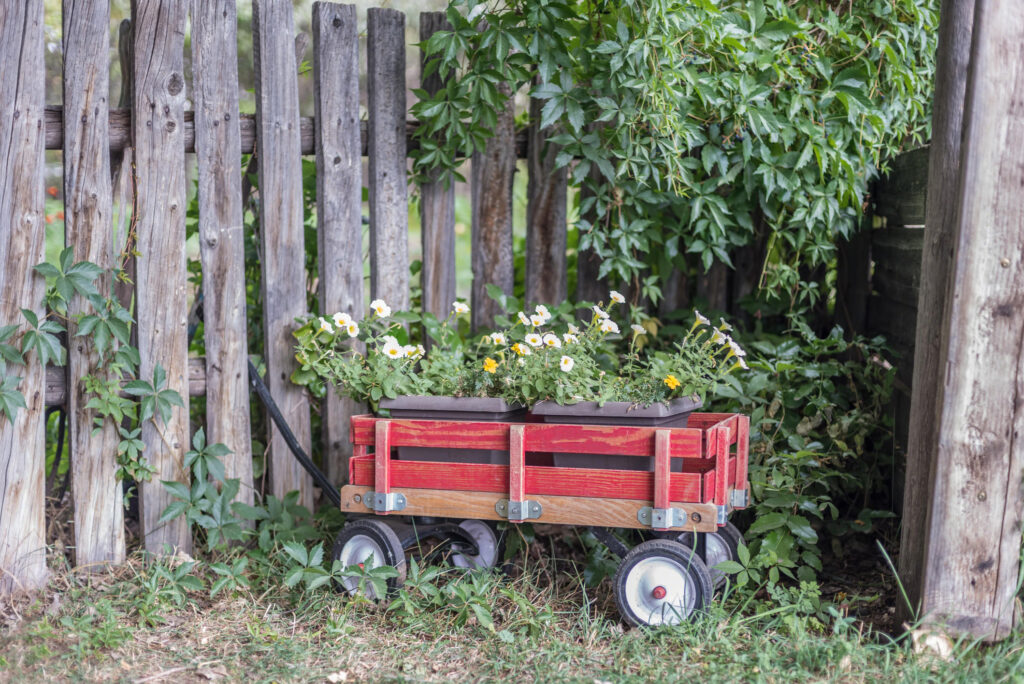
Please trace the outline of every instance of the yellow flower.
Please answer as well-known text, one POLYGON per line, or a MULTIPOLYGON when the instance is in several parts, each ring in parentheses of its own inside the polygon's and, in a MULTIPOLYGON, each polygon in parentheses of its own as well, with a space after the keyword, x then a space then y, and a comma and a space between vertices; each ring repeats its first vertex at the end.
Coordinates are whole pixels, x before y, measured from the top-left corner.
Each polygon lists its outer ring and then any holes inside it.
POLYGON ((489 357, 485 359, 483 366, 484 371, 491 374, 495 373, 498 367, 498 363, 493 359, 489 357))
POLYGON ((670 374, 664 378, 664 382, 669 388, 673 390, 680 386, 681 383, 674 375, 670 374))

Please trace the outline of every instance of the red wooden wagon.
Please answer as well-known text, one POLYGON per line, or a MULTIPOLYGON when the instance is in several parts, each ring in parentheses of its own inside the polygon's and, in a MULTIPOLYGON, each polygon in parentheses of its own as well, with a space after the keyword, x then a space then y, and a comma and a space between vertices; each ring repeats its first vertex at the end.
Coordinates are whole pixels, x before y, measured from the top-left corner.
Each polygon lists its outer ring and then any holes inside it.
MULTIPOLYGON (((713 565, 734 556, 740 534, 727 520, 729 512, 747 505, 749 419, 741 414, 692 414, 686 428, 574 425, 525 422, 469 422, 378 418, 367 415, 353 417, 350 436, 354 447, 347 486, 341 490, 341 510, 350 514, 376 514, 350 519, 334 544, 334 558, 344 565, 393 565, 400 573, 388 586, 396 589, 404 578, 405 548, 426 534, 455 536, 453 563, 466 567, 490 566, 500 562, 500 539, 491 521, 526 522, 589 526, 622 560, 614 580, 616 600, 624 619, 635 625, 677 623, 699 610, 710 600, 715 584, 726 579, 713 565), (401 447, 500 451, 508 454, 507 464, 443 462, 399 458, 401 447), (556 453, 615 455, 624 467, 612 469, 556 467, 556 453), (652 538, 628 550, 607 528, 630 528, 650 530, 652 538), (402 520, 412 515, 416 528, 402 520), (639 463, 643 470, 629 469, 639 463)), ((345 588, 355 593, 359 582, 346 579, 345 588)))

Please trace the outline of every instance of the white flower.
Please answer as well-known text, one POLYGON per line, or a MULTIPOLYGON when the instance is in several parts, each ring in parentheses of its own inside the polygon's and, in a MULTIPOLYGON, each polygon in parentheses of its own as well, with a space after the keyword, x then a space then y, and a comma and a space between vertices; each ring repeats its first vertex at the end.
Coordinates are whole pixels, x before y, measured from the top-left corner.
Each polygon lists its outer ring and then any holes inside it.
POLYGON ((720 318, 720 323, 719 330, 726 332, 733 330, 732 326, 725 321, 724 318, 720 318))
POLYGON ((386 345, 398 345, 400 346, 397 340, 394 336, 386 335, 381 338, 386 345))
POLYGON ((320 316, 319 321, 319 330, 324 332, 331 333, 334 331, 330 323, 324 318, 320 316))
POLYGON ((619 333, 619 328, 617 324, 613 321, 609 319, 604 319, 600 325, 600 330, 605 333, 619 333))
POLYGON ((356 337, 359 333, 359 327, 357 323, 353 322, 349 322, 346 327, 346 331, 350 337, 356 337))
POLYGON ((571 357, 563 355, 560 360, 560 370, 567 373, 571 371, 574 366, 574 361, 571 357))
POLYGON ((469 306, 463 302, 459 301, 455 301, 452 305, 454 313, 459 314, 469 313, 469 306))
POLYGON ((594 304, 593 310, 598 317, 602 319, 608 319, 609 315, 598 306, 594 304))
POLYGON ((710 322, 708 318, 702 315, 699 311, 695 309, 694 311, 696 322, 696 324, 706 325, 710 325, 710 322))
POLYGON ((416 347, 418 356, 420 357, 424 356, 426 352, 425 347, 421 344, 417 344, 416 347))
POLYGON ((612 302, 619 303, 624 303, 625 299, 622 294, 614 290, 612 290, 609 295, 612 302))
POLYGON ((352 320, 348 313, 338 312, 333 315, 332 318, 335 326, 340 329, 347 327, 352 320))
POLYGON ((730 338, 728 341, 728 344, 734 355, 738 357, 745 357, 746 353, 735 341, 730 338))
POLYGON ((384 318, 388 317, 392 314, 390 307, 381 299, 376 299, 371 302, 370 307, 379 317, 384 318))
POLYGON ((560 348, 561 346, 561 341, 558 336, 552 333, 548 333, 543 336, 543 343, 549 347, 560 348))
POLYGON ((743 358, 739 358, 737 364, 741 369, 745 370, 749 370, 749 367, 743 358))
POLYGON ((507 342, 506 338, 504 334, 499 332, 496 332, 489 336, 494 345, 503 345, 507 342))
POLYGON ((716 328, 712 333, 712 341, 720 345, 726 344, 728 337, 718 330, 716 328))
POLYGON ((543 318, 545 322, 551 318, 551 314, 546 306, 542 304, 538 304, 535 308, 535 313, 539 315, 543 318))
POLYGON ((407 345, 403 347, 403 352, 406 357, 413 358, 418 358, 420 354, 418 347, 414 345, 407 345))
POLYGON ((405 354, 404 347, 396 343, 386 343, 382 349, 382 351, 389 359, 397 359, 402 358, 405 354))
POLYGON ((518 314, 518 319, 525 325, 530 325, 531 323, 530 319, 524 312, 520 311, 518 314))
POLYGON ((525 365, 525 360, 522 358, 518 358, 517 361, 518 365, 523 366, 521 365, 525 365))
POLYGON ((531 333, 526 335, 525 340, 528 344, 534 347, 538 347, 542 345, 543 341, 541 335, 535 333, 531 333))
POLYGON ((530 321, 531 325, 535 327, 539 327, 543 325, 546 321, 544 317, 539 314, 535 314, 530 316, 530 321))
POLYGON ((635 334, 640 335, 646 333, 646 329, 642 326, 638 324, 631 324, 631 328, 635 334))
POLYGON ((574 343, 578 343, 578 336, 572 333, 566 333, 562 335, 563 341, 567 344, 574 343))
POLYGON ((581 332, 580 331, 578 327, 572 324, 568 324, 568 331, 570 334, 577 335, 581 332))

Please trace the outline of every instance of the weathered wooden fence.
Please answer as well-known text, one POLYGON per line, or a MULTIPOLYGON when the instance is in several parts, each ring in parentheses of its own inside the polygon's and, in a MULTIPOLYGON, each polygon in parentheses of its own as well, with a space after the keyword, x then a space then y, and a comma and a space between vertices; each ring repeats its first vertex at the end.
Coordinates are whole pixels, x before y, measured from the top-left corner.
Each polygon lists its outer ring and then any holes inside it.
MULTIPOLYGON (((122 97, 115 109, 108 101, 110 15, 108 1, 63 2, 63 107, 45 107, 43 0, 29 0, 0 7, 0 201, 0 323, 17 322, 20 308, 40 309, 45 283, 32 267, 44 259, 43 149, 63 150, 66 242, 80 259, 111 267, 117 255, 113 230, 116 187, 128 187, 134 194, 135 286, 120 293, 124 302, 134 302, 142 378, 151 378, 157 364, 167 370, 167 387, 186 397, 206 394, 206 433, 231 448, 227 475, 242 480, 241 500, 253 500, 253 477, 246 364, 248 352, 264 356, 268 386, 304 449, 311 450, 310 397, 289 381, 293 366, 291 327, 307 306, 300 157, 316 155, 320 307, 323 313, 363 311, 362 187, 369 188, 370 292, 400 309, 409 303, 407 150, 415 123, 407 120, 405 14, 389 9, 369 9, 367 28, 367 120, 360 121, 359 44, 355 6, 315 2, 312 15, 315 117, 300 117, 297 75, 306 39, 294 40, 292 3, 285 0, 253 0, 256 114, 239 114, 234 0, 134 0, 131 23, 121 26, 122 97), (264 349, 248 348, 244 281, 243 208, 247 186, 239 165, 243 153, 255 153, 257 161, 264 349), (198 174, 199 238, 204 287, 206 359, 188 358, 187 317, 192 293, 186 276, 186 154, 194 153, 198 174), (192 83, 186 84, 184 66, 186 18, 191 11, 192 83), (362 177, 363 158, 369 156, 369 177, 362 177), (187 91, 194 109, 184 110, 187 91)), ((75 562, 80 566, 120 562, 126 556, 121 485, 115 478, 116 431, 111 425, 95 433, 81 378, 96 360, 85 346, 71 343, 67 369, 42 369, 32 353, 20 384, 28 405, 12 423, 0 422, 0 591, 37 586, 45 579, 45 406, 64 405, 69 413, 75 562)), ((518 158, 528 158, 530 226, 526 272, 545 274, 527 294, 530 301, 551 303, 566 296, 566 176, 552 170, 553 153, 539 131, 514 131, 511 109, 485 152, 474 157, 472 170, 473 324, 490 325, 496 312, 482 293, 489 282, 509 291, 513 285, 511 188, 518 158)), ((142 432, 146 456, 158 473, 141 487, 141 530, 147 550, 191 548, 185 521, 157 522, 171 499, 160 480, 188 481, 183 459, 191 439, 187 401, 162 428, 147 422, 142 432)), ((455 295, 454 194, 441 183, 429 183, 421 189, 424 310, 444 316, 455 295)), ((324 459, 331 479, 340 481, 348 454, 348 417, 356 407, 331 395, 324 401, 324 459)), ((299 490, 301 504, 312 505, 313 483, 292 458, 279 433, 271 427, 268 466, 271 494, 299 490)), ((421 39, 444 27, 443 13, 420 15, 421 39)), ((435 76, 421 83, 430 92, 441 85, 435 76)), ((584 275, 579 288, 593 287, 584 275)))

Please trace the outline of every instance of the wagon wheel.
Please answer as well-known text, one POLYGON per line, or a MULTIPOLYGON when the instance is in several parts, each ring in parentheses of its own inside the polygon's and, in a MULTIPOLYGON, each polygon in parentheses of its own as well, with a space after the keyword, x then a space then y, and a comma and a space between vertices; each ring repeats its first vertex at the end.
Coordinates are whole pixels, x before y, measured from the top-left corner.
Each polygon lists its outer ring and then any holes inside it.
MULTIPOLYGON (((404 583, 406 575, 406 560, 402 545, 395 531, 382 521, 368 518, 348 522, 338 535, 333 547, 332 558, 346 568, 352 566, 376 568, 386 566, 394 567, 399 575, 386 579, 387 593, 392 594, 404 583)), ((360 577, 346 577, 336 584, 339 591, 345 591, 351 595, 361 592, 363 596, 371 600, 378 600, 385 597, 378 596, 373 586, 368 582, 363 582, 360 588, 360 577)))
MULTIPOLYGON (((711 577, 715 589, 721 589, 725 584, 727 577, 726 573, 714 566, 725 561, 739 561, 738 548, 743 540, 742 533, 731 522, 718 528, 716 532, 705 534, 705 551, 703 559, 711 577)), ((697 548, 695 534, 689 531, 681 533, 674 537, 675 540, 692 548, 697 548)))
POLYGON ((472 569, 481 568, 491 568, 501 563, 504 553, 504 534, 497 532, 494 526, 481 520, 467 519, 458 523, 459 527, 466 531, 476 544, 479 553, 474 555, 459 553, 453 553, 450 557, 451 562, 455 567, 472 569))
POLYGON ((692 618, 694 614, 703 610, 711 601, 713 590, 710 575, 704 563, 692 549, 676 541, 655 539, 644 542, 633 548, 622 561, 613 580, 615 599, 621 615, 626 622, 633 626, 677 625, 692 618))

